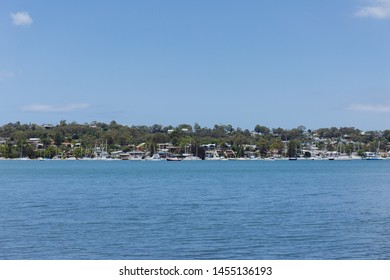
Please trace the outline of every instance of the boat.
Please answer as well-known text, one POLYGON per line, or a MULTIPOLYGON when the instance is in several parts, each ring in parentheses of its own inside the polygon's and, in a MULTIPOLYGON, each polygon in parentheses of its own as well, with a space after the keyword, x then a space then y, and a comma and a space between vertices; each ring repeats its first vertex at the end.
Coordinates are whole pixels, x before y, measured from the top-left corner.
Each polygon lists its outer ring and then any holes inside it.
POLYGON ((19 157, 21 158, 17 158, 17 160, 24 160, 22 161, 26 160, 30 160, 30 158, 28 157, 19 157))
POLYGON ((169 161, 181 161, 181 159, 177 157, 167 157, 166 160, 169 161))
POLYGON ((221 160, 221 158, 217 151, 213 150, 209 151, 206 151, 206 155, 205 160, 221 160))
POLYGON ((158 153, 154 153, 152 157, 146 157, 145 160, 148 161, 161 161, 163 160, 158 153))
MULTIPOLYGON (((243 157, 235 157, 233 158, 228 158, 228 160, 243 161, 247 159, 243 157)), ((224 158, 221 158, 222 161, 224 158)))
POLYGON ((352 157, 351 157, 347 155, 341 155, 337 157, 336 156, 335 160, 352 160, 352 157))
POLYGON ((23 148, 21 145, 20 156, 20 157, 16 159, 19 160, 29 160, 31 159, 27 156, 23 156, 23 148))
POLYGON ((188 155, 184 154, 183 153, 184 158, 182 159, 187 161, 192 160, 201 160, 200 158, 191 154, 188 155))
POLYGON ((381 160, 384 158, 380 157, 379 152, 380 146, 380 142, 379 140, 378 147, 375 153, 369 153, 367 157, 366 156, 366 160, 381 160))
POLYGON ((77 160, 77 158, 73 156, 65 158, 65 160, 72 161, 77 160))
MULTIPOLYGON (((191 153, 191 144, 185 146, 185 153, 184 153, 181 155, 185 158, 182 159, 187 161, 190 160, 202 160, 197 156, 195 156, 195 155, 191 153)), ((196 154, 198 153, 198 149, 196 147, 196 154)))
POLYGON ((364 159, 368 160, 383 160, 383 158, 382 158, 376 154, 371 154, 373 155, 370 155, 364 159))
POLYGON ((106 145, 97 146, 96 142, 95 144, 94 151, 94 155, 93 159, 96 160, 108 160, 110 157, 110 155, 107 150, 107 140, 105 144, 106 145))
POLYGON ((140 161, 144 159, 145 155, 145 153, 141 151, 135 150, 132 151, 128 153, 129 157, 128 155, 128 160, 133 161, 140 161))

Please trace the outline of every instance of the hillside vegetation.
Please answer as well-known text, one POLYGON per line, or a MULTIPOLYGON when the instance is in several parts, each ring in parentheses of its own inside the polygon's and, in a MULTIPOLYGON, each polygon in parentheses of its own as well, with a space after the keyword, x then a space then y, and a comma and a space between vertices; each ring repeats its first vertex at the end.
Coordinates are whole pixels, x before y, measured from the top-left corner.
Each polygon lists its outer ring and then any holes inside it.
POLYGON ((213 147, 233 150, 237 156, 243 156, 246 151, 253 151, 258 157, 281 156, 295 156, 308 149, 317 149, 330 151, 341 150, 346 154, 356 153, 362 155, 366 152, 382 151, 383 153, 388 151, 390 139, 390 130, 380 131, 362 131, 352 127, 309 129, 302 126, 293 129, 271 128, 261 125, 257 125, 252 129, 235 128, 230 125, 215 125, 211 128, 203 127, 196 123, 194 125, 184 124, 175 127, 156 124, 151 126, 132 126, 122 125, 112 120, 110 124, 98 122, 79 124, 74 122, 68 123, 63 120, 58 125, 48 125, 9 123, 0 127, 0 157, 7 158, 17 158, 22 155, 31 158, 44 157, 51 158, 58 154, 77 157, 86 156, 93 156, 94 148, 104 146, 108 152, 120 151, 127 152, 137 149, 153 154, 158 143, 171 143, 182 154, 189 146, 192 153, 196 152, 198 156, 203 157, 208 144, 214 144, 213 147))

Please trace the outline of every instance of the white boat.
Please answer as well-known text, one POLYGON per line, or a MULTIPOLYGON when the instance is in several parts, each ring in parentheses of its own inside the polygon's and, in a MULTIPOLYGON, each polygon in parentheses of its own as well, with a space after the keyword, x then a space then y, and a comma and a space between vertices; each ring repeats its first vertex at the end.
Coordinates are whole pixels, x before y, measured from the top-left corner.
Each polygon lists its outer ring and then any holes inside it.
POLYGON ((128 160, 133 161, 139 161, 144 160, 145 154, 145 153, 141 151, 134 150, 130 152, 129 151, 129 155, 128 160))
POLYGON ((380 146, 380 142, 379 140, 378 147, 375 153, 369 153, 366 158, 366 160, 381 160, 384 158, 380 157, 379 152, 380 146))
MULTIPOLYGON (((192 145, 191 143, 185 146, 185 152, 181 155, 183 156, 183 160, 189 161, 189 160, 193 161, 191 160, 200 160, 202 159, 197 156, 193 156, 195 155, 191 153, 192 145)), ((198 148, 196 148, 196 155, 198 152, 198 148)))
POLYGON ((235 157, 233 158, 229 158, 228 160, 243 161, 248 160, 246 158, 242 157, 235 157))
POLYGON ((97 146, 95 143, 94 154, 93 160, 109 160, 111 159, 110 155, 107 150, 108 149, 107 140, 105 144, 106 145, 101 146, 97 146))
POLYGON ((144 159, 147 161, 161 161, 163 160, 158 153, 154 153, 152 157, 148 157, 144 159))
MULTIPOLYGON (((274 161, 277 159, 274 157, 267 157, 265 158, 259 158, 259 160, 270 161, 274 161)), ((286 158, 281 158, 281 159, 285 160, 289 160, 286 158)))
POLYGON ((72 157, 65 158, 65 160, 71 160, 72 161, 77 160, 77 158, 72 156, 72 157))
POLYGON ((177 161, 175 162, 181 161, 181 159, 177 157, 167 157, 166 160, 169 161, 177 161))
POLYGON ((221 160, 221 158, 217 151, 206 151, 206 155, 205 160, 221 160))
POLYGON ((351 160, 362 160, 362 157, 357 155, 352 155, 351 158, 351 160))
POLYGON ((30 160, 30 158, 26 156, 25 158, 23 155, 23 149, 21 145, 20 156, 20 157, 16 159, 19 160, 30 160))
POLYGON ((251 155, 251 156, 244 158, 247 160, 257 160, 260 159, 254 156, 256 155, 251 155))
POLYGON ((372 154, 374 155, 371 155, 365 158, 367 160, 382 160, 384 159, 376 154, 372 154))
POLYGON ((26 160, 30 160, 30 158, 28 157, 19 157, 21 158, 17 158, 17 160, 24 160, 22 161, 26 160))
POLYGON ((335 160, 351 160, 353 159, 349 156, 345 155, 341 155, 337 157, 336 156, 335 160))
POLYGON ((201 160, 199 157, 195 156, 192 154, 185 153, 184 155, 183 153, 184 158, 182 159, 187 161, 190 160, 201 160))
POLYGON ((86 156, 81 158, 79 159, 81 160, 93 160, 93 158, 86 156))

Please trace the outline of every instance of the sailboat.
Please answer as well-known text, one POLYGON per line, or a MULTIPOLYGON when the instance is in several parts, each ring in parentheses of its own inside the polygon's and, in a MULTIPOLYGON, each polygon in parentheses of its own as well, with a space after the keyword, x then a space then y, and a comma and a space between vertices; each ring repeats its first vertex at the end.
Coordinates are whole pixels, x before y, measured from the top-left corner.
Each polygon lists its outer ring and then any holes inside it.
POLYGON ((30 160, 30 158, 28 157, 23 157, 23 147, 21 144, 20 154, 20 158, 19 156, 18 160, 30 160))
POLYGON ((380 145, 380 141, 379 140, 378 147, 375 153, 373 154, 368 155, 368 157, 366 157, 366 160, 381 160, 384 158, 380 157, 379 152, 380 145))
POLYGON ((190 150, 191 146, 191 144, 185 146, 185 153, 182 155, 184 156, 183 160, 200 160, 200 158, 196 156, 193 155, 190 150))

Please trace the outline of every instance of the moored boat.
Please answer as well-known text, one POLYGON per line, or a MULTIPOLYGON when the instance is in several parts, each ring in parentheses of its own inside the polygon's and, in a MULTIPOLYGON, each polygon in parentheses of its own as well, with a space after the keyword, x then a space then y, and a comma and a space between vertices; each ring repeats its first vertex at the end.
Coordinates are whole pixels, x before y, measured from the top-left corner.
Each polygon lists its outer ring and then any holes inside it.
POLYGON ((181 161, 181 159, 177 157, 167 157, 166 160, 169 161, 181 161))

